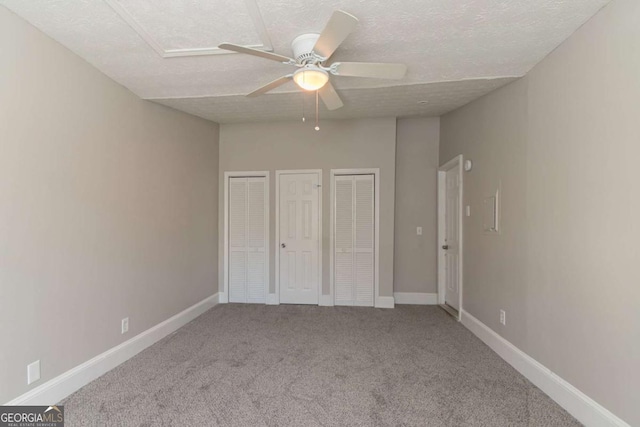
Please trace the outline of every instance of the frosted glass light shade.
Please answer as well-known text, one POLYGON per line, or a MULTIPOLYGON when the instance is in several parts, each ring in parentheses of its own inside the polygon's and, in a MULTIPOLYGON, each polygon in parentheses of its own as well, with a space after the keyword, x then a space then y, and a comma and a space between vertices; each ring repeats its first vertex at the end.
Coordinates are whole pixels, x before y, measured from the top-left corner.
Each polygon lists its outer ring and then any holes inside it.
POLYGON ((309 91, 315 91, 320 89, 329 81, 329 77, 327 72, 315 66, 309 66, 295 71, 293 78, 296 84, 303 89, 309 91))

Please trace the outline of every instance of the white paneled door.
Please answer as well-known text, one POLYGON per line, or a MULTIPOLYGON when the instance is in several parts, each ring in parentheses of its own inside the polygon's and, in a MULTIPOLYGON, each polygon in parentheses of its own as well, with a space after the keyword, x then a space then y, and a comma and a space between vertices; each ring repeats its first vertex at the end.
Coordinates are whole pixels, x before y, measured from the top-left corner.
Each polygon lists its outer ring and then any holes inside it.
POLYGON ((374 228, 374 175, 342 175, 335 176, 333 205, 334 225, 333 235, 334 249, 334 286, 335 290, 334 305, 374 306, 374 247, 375 243, 374 228))
POLYGON ((445 238, 443 247, 445 259, 445 303, 456 310, 460 310, 460 277, 459 273, 460 269, 460 201, 460 164, 446 171, 445 182, 445 238))
POLYGON ((320 238, 319 233, 320 209, 320 173, 283 173, 279 175, 279 216, 277 220, 279 224, 278 249, 279 253, 279 294, 280 303, 299 304, 318 304, 319 300, 320 272, 320 238))
POLYGON ((267 290, 267 241, 268 225, 266 220, 268 204, 266 182, 265 177, 230 177, 229 181, 228 218, 228 280, 229 302, 244 303, 265 303, 267 290))

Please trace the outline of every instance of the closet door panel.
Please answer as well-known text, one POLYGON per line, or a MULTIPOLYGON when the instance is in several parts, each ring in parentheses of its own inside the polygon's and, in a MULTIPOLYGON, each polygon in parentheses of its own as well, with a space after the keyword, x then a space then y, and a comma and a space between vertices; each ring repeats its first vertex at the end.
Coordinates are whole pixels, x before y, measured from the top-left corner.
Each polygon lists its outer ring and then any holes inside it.
POLYGON ((355 185, 354 204, 355 208, 354 215, 355 230, 354 241, 354 305, 373 306, 374 288, 374 182, 373 175, 363 175, 354 177, 355 185))
POLYGON ((246 302, 255 303, 266 303, 266 298, 265 273, 266 262, 264 253, 256 252, 249 252, 247 258, 247 297, 246 302))
POLYGON ((247 198, 247 178, 230 178, 229 183, 229 263, 228 267, 229 275, 229 302, 246 302, 247 269, 247 198))
POLYGON ((354 229, 353 218, 353 181, 351 177, 336 176, 335 181, 334 209, 335 227, 334 244, 335 248, 334 259, 334 304, 339 305, 353 305, 354 262, 353 257, 353 235, 354 229))
POLYGON ((251 178, 239 178, 231 177, 229 181, 229 246, 228 250, 229 258, 228 270, 229 274, 229 302, 244 303, 250 302, 257 303, 262 303, 266 302, 267 281, 265 276, 266 270, 266 246, 268 227, 266 223, 266 181, 265 177, 251 178))
POLYGON ((334 177, 334 305, 345 305, 373 306, 375 281, 374 270, 375 265, 374 250, 375 243, 374 226, 375 222, 374 201, 374 175, 342 175, 334 177))
POLYGON ((265 223, 266 213, 265 199, 266 191, 264 178, 248 178, 247 205, 248 205, 247 234, 247 302, 258 303, 266 303, 266 286, 265 269, 267 260, 265 259, 266 253, 266 240, 267 224, 265 223))

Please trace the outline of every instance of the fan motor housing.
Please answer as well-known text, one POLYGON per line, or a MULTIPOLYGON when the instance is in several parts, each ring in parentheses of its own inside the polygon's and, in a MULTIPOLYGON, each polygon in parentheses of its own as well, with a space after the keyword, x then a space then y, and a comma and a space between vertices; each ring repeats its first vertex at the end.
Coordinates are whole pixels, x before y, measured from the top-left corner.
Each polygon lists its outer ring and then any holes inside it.
POLYGON ((302 64, 318 62, 318 56, 313 53, 313 48, 320 35, 316 33, 306 33, 308 34, 303 34, 295 38, 292 42, 292 49, 294 57, 298 63, 302 64))

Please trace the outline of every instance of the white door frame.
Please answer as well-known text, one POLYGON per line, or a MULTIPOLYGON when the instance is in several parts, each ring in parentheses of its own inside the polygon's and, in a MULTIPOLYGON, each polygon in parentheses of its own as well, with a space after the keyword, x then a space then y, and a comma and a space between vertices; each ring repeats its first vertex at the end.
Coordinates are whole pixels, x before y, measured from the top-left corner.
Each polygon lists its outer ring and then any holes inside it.
POLYGON ((265 228, 266 232, 265 253, 266 260, 265 269, 266 297, 268 302, 269 289, 270 287, 269 277, 270 279, 269 266, 270 257, 269 248, 270 244, 269 239, 269 227, 270 223, 269 218, 269 171, 224 171, 224 244, 223 255, 224 259, 223 264, 223 290, 219 294, 219 303, 228 303, 229 270, 228 266, 229 258, 228 248, 229 242, 229 182, 230 178, 240 178, 265 177, 265 199, 266 203, 265 210, 265 228))
POLYGON ((444 250, 442 248, 445 243, 445 224, 446 218, 445 214, 446 176, 447 171, 457 166, 459 167, 459 215, 458 219, 459 223, 459 236, 460 240, 459 245, 459 300, 458 321, 463 308, 463 235, 463 214, 464 210, 463 203, 463 196, 464 192, 463 181, 464 168, 463 155, 459 155, 439 167, 438 173, 438 237, 437 242, 438 264, 438 304, 444 305, 446 292, 445 284, 446 274, 444 250))
POLYGON ((330 201, 331 205, 330 212, 330 294, 323 305, 333 306, 335 304, 334 297, 334 283, 335 279, 334 274, 334 237, 335 215, 334 209, 335 185, 335 177, 341 175, 374 175, 374 196, 375 200, 374 207, 374 295, 374 306, 379 307, 379 243, 379 211, 380 189, 380 168, 358 168, 356 169, 331 169, 330 174, 330 201))
POLYGON ((323 196, 322 185, 322 169, 308 169, 304 170, 276 170, 275 175, 275 260, 275 296, 271 297, 268 294, 267 301, 271 300, 271 304, 276 305, 280 305, 280 251, 279 249, 280 241, 280 176, 291 174, 312 174, 314 173, 318 175, 319 188, 318 197, 318 251, 318 301, 320 302, 322 298, 322 268, 323 264, 322 253, 322 242, 323 238, 322 229, 322 225, 323 219, 322 214, 323 210, 322 203, 323 196))

